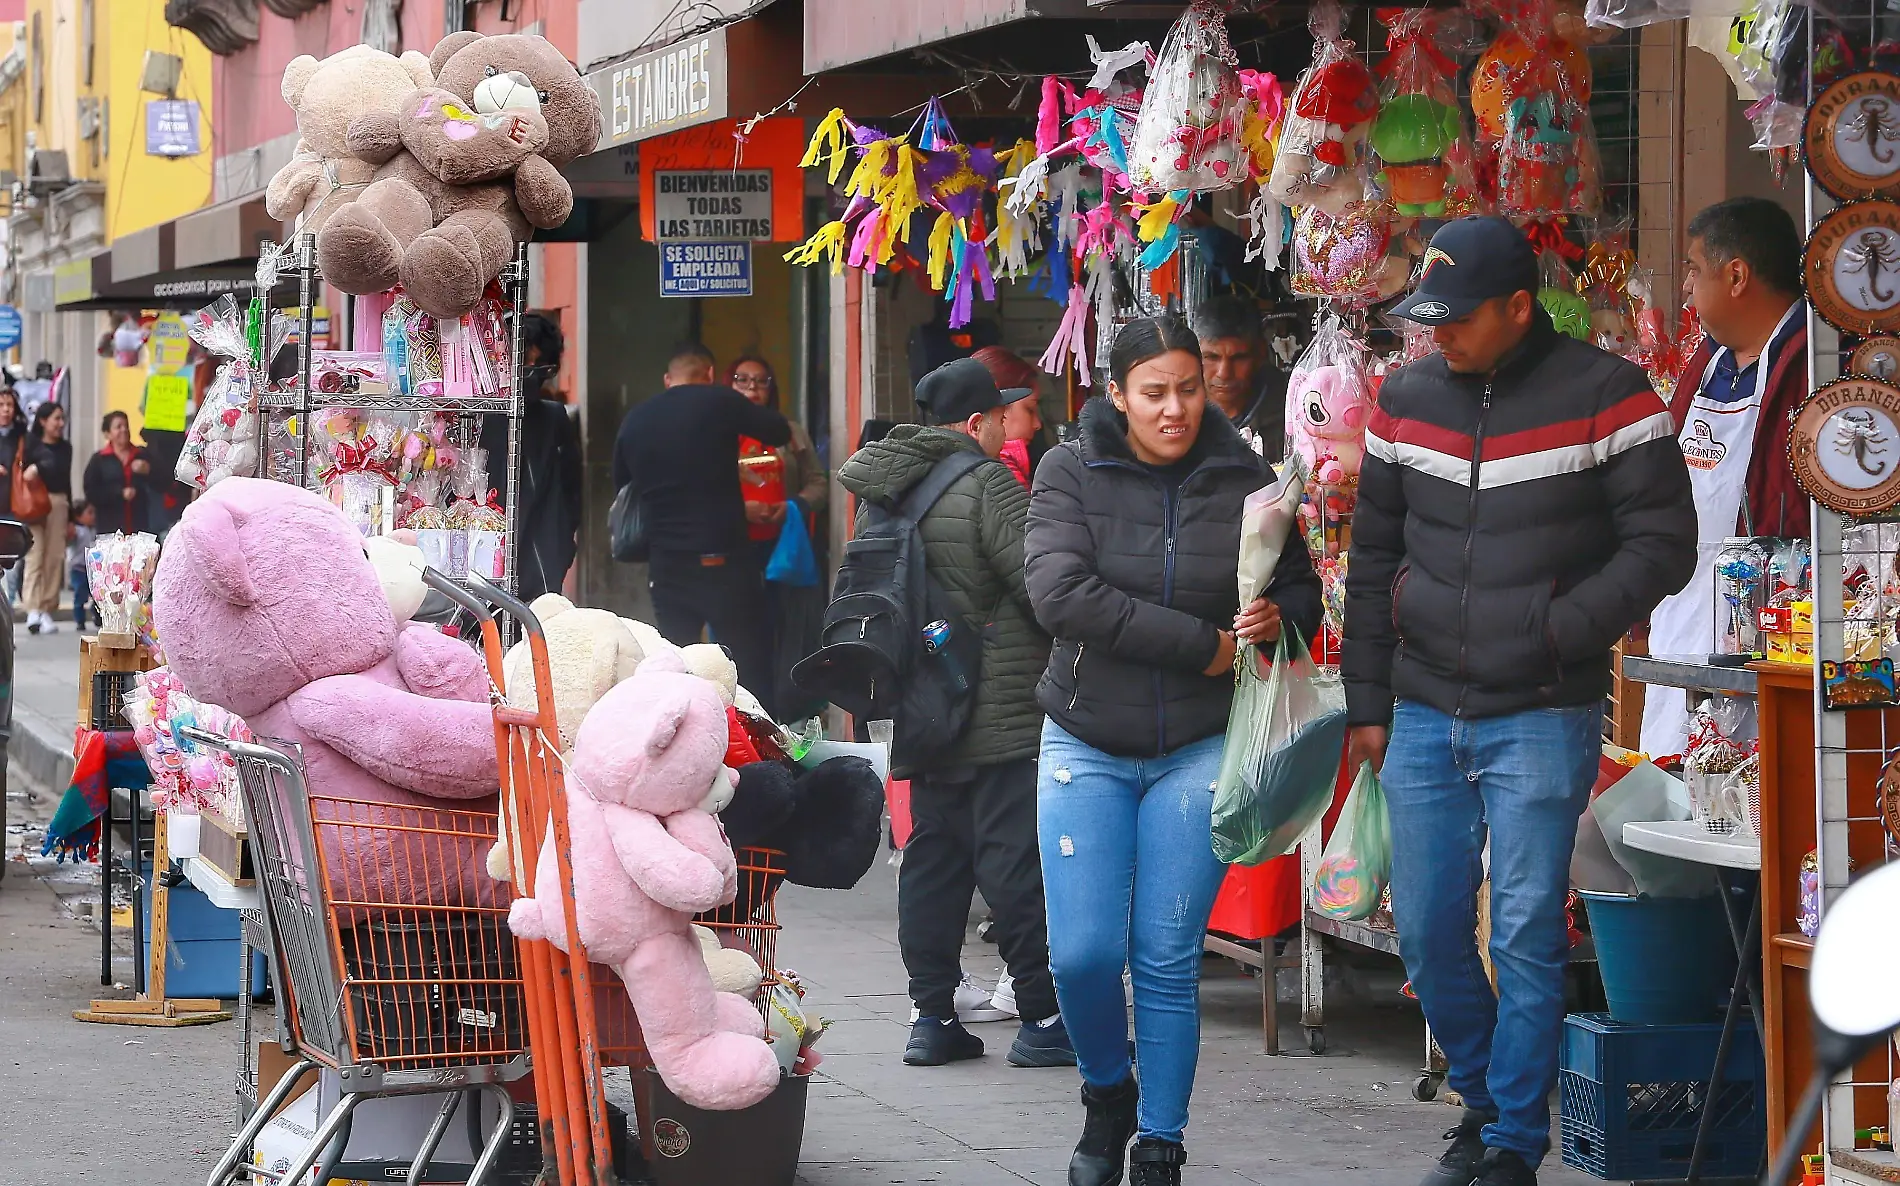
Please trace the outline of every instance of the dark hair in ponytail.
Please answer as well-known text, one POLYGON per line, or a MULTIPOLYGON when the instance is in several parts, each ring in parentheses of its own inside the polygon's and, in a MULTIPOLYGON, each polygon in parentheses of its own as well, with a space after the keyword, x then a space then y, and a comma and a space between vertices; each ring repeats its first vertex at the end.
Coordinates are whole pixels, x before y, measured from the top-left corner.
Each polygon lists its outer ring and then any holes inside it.
POLYGON ((1172 351, 1184 351, 1199 359, 1200 343, 1187 321, 1177 314, 1165 313, 1157 316, 1141 318, 1125 324, 1117 333, 1110 351, 1109 364, 1110 377, 1118 387, 1125 387, 1129 372, 1140 364, 1172 351))

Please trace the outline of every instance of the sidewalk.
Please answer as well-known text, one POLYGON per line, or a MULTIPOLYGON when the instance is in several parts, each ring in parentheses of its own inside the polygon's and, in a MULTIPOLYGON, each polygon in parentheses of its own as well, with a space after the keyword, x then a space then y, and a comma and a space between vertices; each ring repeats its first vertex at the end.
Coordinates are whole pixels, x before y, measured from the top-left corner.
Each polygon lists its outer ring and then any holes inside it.
MULTIPOLYGON (((801 1186, 1060 1186, 1082 1119, 1074 1070, 1024 1070, 1006 1065, 1012 1024, 975 1026, 990 1051, 985 1059, 929 1070, 901 1065, 909 1004, 896 944, 894 871, 880 861, 853 891, 825 892, 786 886, 779 896, 780 963, 798 971, 810 990, 807 1003, 832 1022, 819 1047, 825 1057, 810 1092, 801 1186)), ((98 936, 34 870, 57 876, 69 895, 74 867, 13 863, 0 887, 0 1097, 10 1101, 0 1186, 68 1186, 79 1183, 191 1186, 201 1183, 233 1132, 237 1030, 230 1024, 168 1030, 77 1024, 69 1013, 95 996, 121 995, 98 987, 98 936)), ((1398 992, 1403 973, 1390 958, 1348 951, 1329 960, 1326 1056, 1263 1056, 1255 985, 1226 960, 1204 961, 1203 1038, 1185 1181, 1196 1186, 1415 1186, 1457 1115, 1442 1103, 1418 1104, 1408 1092, 1423 1055, 1420 1015, 1398 992)), ((64 785, 27 803, 22 768, 55 760, 69 747, 76 692, 77 636, 70 631, 42 639, 18 631, 11 825, 45 820, 64 785)), ((989 982, 1002 971, 995 947, 975 941, 973 927, 963 966, 989 982)), ((1577 1186, 1594 1180, 1560 1166, 1554 1154, 1539 1175, 1546 1186, 1577 1186)), ((1297 994, 1289 972, 1281 983, 1283 1002, 1297 994)), ((7 836, 9 856, 24 836, 7 836)))

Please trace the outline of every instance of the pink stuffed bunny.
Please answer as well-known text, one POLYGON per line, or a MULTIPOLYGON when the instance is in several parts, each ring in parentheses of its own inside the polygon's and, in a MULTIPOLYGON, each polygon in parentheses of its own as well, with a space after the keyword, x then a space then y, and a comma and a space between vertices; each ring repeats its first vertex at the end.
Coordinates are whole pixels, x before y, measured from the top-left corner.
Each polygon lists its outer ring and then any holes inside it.
MULTIPOLYGON (((485 667, 474 650, 422 625, 399 627, 361 536, 337 507, 315 494, 280 482, 231 477, 190 504, 166 542, 155 576, 153 612, 171 670, 194 698, 222 705, 243 717, 258 737, 300 743, 308 782, 320 817, 415 824, 414 812, 389 813, 329 799, 494 813, 498 766, 485 667)), ((333 895, 358 902, 495 903, 496 884, 481 876, 483 841, 456 842, 385 829, 320 826, 333 895)))
POLYGON ((1353 366, 1331 364, 1309 369, 1298 369, 1289 377, 1287 418, 1293 447, 1310 479, 1333 486, 1357 477, 1363 456, 1364 432, 1370 416, 1371 401, 1362 375, 1353 366))
MULTIPOLYGON (((567 787, 568 825, 578 934, 591 962, 613 966, 626 988, 654 1063, 668 1087, 692 1106, 713 1110, 742 1110, 774 1091, 781 1075, 756 1006, 739 996, 715 991, 691 925, 693 915, 733 901, 738 881, 734 855, 706 803, 732 786, 733 774, 723 763, 728 742, 726 709, 715 684, 687 673, 678 655, 662 652, 646 659, 631 678, 613 688, 589 710, 576 735, 567 787)), ((517 937, 547 940, 565 951, 568 940, 550 835, 537 864, 535 897, 515 900, 509 922, 517 937)))

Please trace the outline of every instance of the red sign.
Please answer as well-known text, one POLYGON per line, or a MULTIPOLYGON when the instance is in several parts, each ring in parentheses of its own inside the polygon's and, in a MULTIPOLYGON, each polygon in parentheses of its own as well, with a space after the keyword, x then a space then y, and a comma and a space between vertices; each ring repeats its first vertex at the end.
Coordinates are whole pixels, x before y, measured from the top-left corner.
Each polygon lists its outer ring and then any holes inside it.
POLYGON ((759 121, 741 141, 737 135, 743 121, 727 119, 640 141, 638 148, 642 237, 649 241, 657 240, 655 171, 761 169, 772 171, 772 229, 777 241, 800 242, 805 238, 803 173, 798 164, 803 155, 807 133, 804 119, 797 117, 775 117, 759 121))

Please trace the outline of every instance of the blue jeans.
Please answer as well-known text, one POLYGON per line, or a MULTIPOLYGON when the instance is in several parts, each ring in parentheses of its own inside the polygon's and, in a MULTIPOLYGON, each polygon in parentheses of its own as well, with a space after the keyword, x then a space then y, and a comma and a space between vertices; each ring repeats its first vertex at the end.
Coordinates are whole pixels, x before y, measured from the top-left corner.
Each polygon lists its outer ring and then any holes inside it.
POLYGON ((1141 1083, 1138 1135, 1180 1142, 1186 1125, 1200 1038, 1199 985, 1203 934, 1226 869, 1214 856, 1211 845, 1211 809, 1224 738, 1217 735, 1154 759, 1119 758, 1101 752, 1045 720, 1038 774, 1038 832, 1047 908, 1050 961, 1060 1008, 1085 1084, 1104 1090, 1126 1081, 1131 1073, 1122 972, 1129 969, 1134 992, 1134 1024, 1141 1083))
POLYGON ((1386 794, 1393 842, 1392 903, 1406 968, 1434 1035, 1449 1061, 1448 1081, 1470 1108, 1498 1117, 1482 1132, 1485 1145, 1517 1152, 1535 1167, 1549 1148, 1549 1096, 1557 1081, 1568 941, 1564 909, 1578 817, 1587 808, 1601 753, 1601 710, 1597 706, 1529 711, 1493 719, 1459 720, 1414 701, 1398 702, 1381 779, 1386 794), (1487 828, 1491 836, 1490 951, 1498 985, 1495 997, 1482 966, 1475 941, 1476 907, 1487 828))

